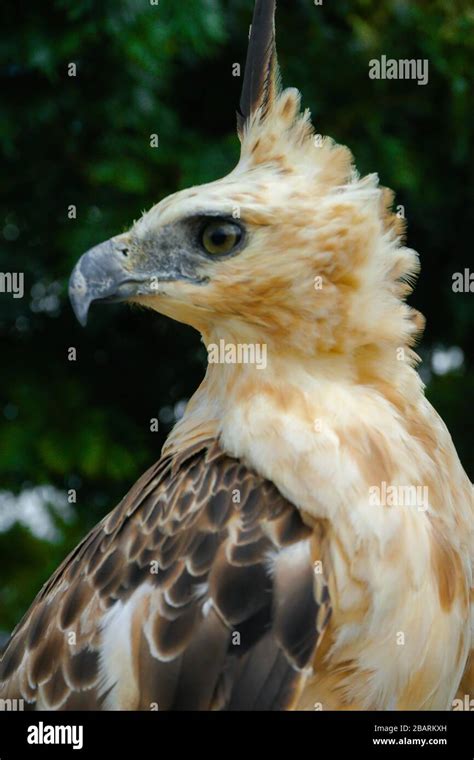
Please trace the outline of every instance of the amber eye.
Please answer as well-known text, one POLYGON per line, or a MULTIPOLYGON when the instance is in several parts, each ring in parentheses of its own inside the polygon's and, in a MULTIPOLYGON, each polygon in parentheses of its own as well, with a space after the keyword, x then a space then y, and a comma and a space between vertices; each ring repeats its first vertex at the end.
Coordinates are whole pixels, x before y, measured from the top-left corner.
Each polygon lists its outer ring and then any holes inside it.
POLYGON ((229 254, 238 244, 242 237, 242 229, 236 224, 230 222, 219 220, 221 221, 213 221, 206 225, 202 232, 201 241, 203 247, 207 253, 215 255, 222 254, 229 254))

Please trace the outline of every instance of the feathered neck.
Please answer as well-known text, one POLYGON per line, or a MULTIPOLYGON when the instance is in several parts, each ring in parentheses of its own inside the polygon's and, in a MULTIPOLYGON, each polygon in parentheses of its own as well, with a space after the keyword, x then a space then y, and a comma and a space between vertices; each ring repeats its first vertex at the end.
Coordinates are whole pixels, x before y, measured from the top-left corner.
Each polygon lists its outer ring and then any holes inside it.
MULTIPOLYGON (((320 355, 312 359, 290 351, 278 353, 259 351, 248 344, 230 343, 221 340, 208 343, 209 358, 218 359, 219 363, 209 363, 204 380, 190 400, 182 418, 173 429, 164 446, 163 453, 172 453, 210 438, 220 439, 229 418, 234 416, 239 406, 248 408, 249 402, 258 406, 260 398, 272 398, 280 415, 308 416, 310 426, 314 423, 314 408, 319 408, 324 415, 326 399, 332 398, 337 387, 345 391, 380 399, 382 403, 392 405, 395 413, 403 415, 407 404, 417 403, 423 394, 423 386, 418 374, 412 366, 414 355, 407 353, 404 359, 385 347, 365 347, 351 356, 331 353, 320 355), (245 361, 249 358, 258 360, 253 363, 231 363, 234 358, 245 361)), ((252 418, 244 422, 251 430, 252 418)), ((279 420, 275 419, 275 431, 279 420)))

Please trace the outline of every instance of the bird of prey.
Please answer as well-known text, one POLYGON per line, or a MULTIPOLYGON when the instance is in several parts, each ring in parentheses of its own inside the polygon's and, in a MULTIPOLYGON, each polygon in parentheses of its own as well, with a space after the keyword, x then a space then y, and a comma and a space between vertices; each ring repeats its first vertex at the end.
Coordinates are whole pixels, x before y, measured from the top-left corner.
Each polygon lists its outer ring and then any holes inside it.
POLYGON ((472 632, 473 488, 461 466, 448 430, 425 398, 412 347, 423 326, 423 318, 404 302, 419 267, 417 253, 404 246, 402 221, 390 211, 392 195, 379 187, 376 175, 359 178, 348 149, 315 135, 308 112, 301 112, 299 92, 280 85, 275 43, 275 0, 256 0, 238 120, 241 155, 236 168, 223 179, 179 192, 159 202, 127 231, 83 254, 71 276, 70 295, 78 319, 84 324, 91 302, 121 299, 143 305, 197 329, 210 353, 207 375, 165 444, 160 460, 143 475, 120 504, 87 535, 44 586, 7 645, 0 664, 0 698, 24 698, 27 707, 50 710, 84 709, 119 710, 336 710, 451 709, 457 695, 473 695, 472 632))

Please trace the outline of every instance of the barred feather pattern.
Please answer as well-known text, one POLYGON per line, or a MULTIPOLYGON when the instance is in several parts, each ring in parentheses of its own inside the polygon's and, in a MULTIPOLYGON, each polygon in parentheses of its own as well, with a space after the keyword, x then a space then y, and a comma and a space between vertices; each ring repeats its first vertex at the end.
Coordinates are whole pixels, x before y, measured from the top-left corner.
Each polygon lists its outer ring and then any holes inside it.
POLYGON ((329 622, 331 610, 326 580, 312 569, 318 553, 314 531, 304 524, 297 510, 271 484, 223 452, 216 441, 208 441, 163 458, 142 476, 122 502, 82 541, 43 588, 22 622, 16 628, 0 662, 0 698, 24 698, 28 709, 66 710, 161 709, 288 709, 297 698, 319 642, 329 622))

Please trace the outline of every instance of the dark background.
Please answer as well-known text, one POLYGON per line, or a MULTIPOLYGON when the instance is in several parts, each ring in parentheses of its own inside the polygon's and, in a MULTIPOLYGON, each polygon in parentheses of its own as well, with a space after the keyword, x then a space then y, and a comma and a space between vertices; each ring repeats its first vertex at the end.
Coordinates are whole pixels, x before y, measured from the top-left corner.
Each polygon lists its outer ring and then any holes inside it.
MULTIPOLYGON (((0 640, 12 628, 43 582, 75 542, 117 502, 143 470, 158 458, 163 440, 205 372, 205 353, 197 333, 157 315, 124 306, 93 308, 87 331, 77 325, 67 299, 67 279, 75 262, 84 250, 128 228, 141 212, 174 190, 222 176, 236 164, 239 152, 234 120, 242 80, 232 76, 232 64, 244 62, 254 0, 160 0, 156 7, 147 0, 51 0, 47 3, 10 2, 1 9, 0 84, 1 203, 0 212, 0 272, 24 272, 25 294, 21 300, 0 292, 0 640), (67 489, 76 489, 77 503, 66 506, 67 489), (160 432, 150 433, 150 418, 160 419, 160 432), (159 149, 149 147, 152 133, 159 134, 159 149), (78 218, 68 219, 68 206, 75 204, 78 218), (77 77, 68 77, 69 63, 77 64, 77 77), (76 347, 77 361, 68 361, 68 348, 76 347)), ((474 13, 471 2, 447 0, 327 0, 319 7, 312 0, 279 0, 278 44, 284 84, 300 88, 317 129, 352 148, 360 173, 379 172, 382 183, 394 189, 408 219, 408 243, 421 253, 422 274, 411 302, 429 318, 420 350, 428 395, 449 426, 464 466, 473 478, 474 330, 473 294, 453 294, 452 274, 472 265, 473 163, 469 148, 474 128, 474 13), (386 57, 429 59, 429 85, 419 86, 415 81, 371 80, 368 76, 369 59, 386 57)))

